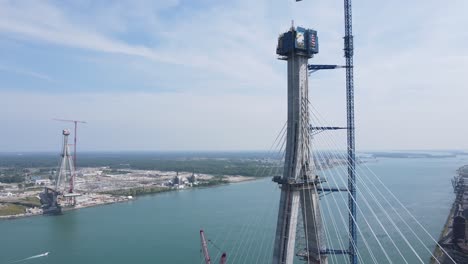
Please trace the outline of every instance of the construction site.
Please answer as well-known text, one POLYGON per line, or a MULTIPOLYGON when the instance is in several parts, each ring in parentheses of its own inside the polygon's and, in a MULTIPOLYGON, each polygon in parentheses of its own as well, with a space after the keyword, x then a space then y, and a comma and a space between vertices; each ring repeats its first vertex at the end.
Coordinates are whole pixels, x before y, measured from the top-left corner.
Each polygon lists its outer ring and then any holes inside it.
POLYGON ((449 214, 446 223, 439 239, 439 243, 434 252, 434 256, 431 260, 431 263, 453 263, 453 259, 458 263, 468 263, 468 241, 467 237, 468 231, 468 227, 466 219, 468 218, 468 165, 460 167, 457 172, 459 174, 452 179, 452 183, 456 197, 449 214), (446 254, 443 253, 445 249, 446 254))
MULTIPOLYGON (((294 21, 278 35, 272 55, 284 66, 285 121, 264 159, 257 157, 236 163, 227 160, 219 168, 225 172, 238 166, 250 174, 208 173, 193 166, 193 159, 172 160, 151 158, 138 167, 127 160, 113 160, 113 165, 89 166, 78 159, 77 150, 78 124, 87 124, 84 120, 57 119, 53 120, 75 124, 73 130, 61 130, 61 145, 59 166, 41 175, 41 169, 30 167, 23 170, 40 176, 20 183, 0 183, 0 219, 5 219, 47 214, 54 220, 66 220, 64 224, 74 240, 83 239, 84 243, 76 243, 76 248, 86 245, 75 259, 82 262, 81 255, 95 261, 97 251, 127 263, 136 256, 154 259, 168 253, 168 260, 161 263, 181 263, 197 261, 204 264, 249 263, 294 264, 363 263, 468 263, 468 165, 459 168, 451 183, 456 196, 439 239, 435 240, 432 229, 426 226, 423 220, 441 208, 434 208, 430 213, 426 202, 433 198, 437 202, 437 192, 423 193, 424 189, 440 186, 442 174, 429 178, 435 167, 427 160, 415 169, 413 159, 428 159, 457 158, 456 154, 446 155, 391 153, 369 153, 369 160, 377 162, 376 156, 382 157, 383 164, 368 164, 356 154, 355 95, 354 64, 355 42, 353 32, 352 0, 343 0, 343 34, 340 50, 344 59, 324 64, 315 58, 319 55, 319 30, 307 25, 297 26, 294 21), (324 71, 341 71, 341 110, 336 110, 342 118, 338 121, 328 122, 317 109, 320 104, 317 94, 325 89, 333 88, 331 84, 321 89, 318 74, 324 71), (130 201, 141 195, 169 192, 175 192, 159 196, 162 200, 139 199, 130 209, 114 212, 93 212, 92 216, 84 214, 82 221, 75 221, 67 211, 94 206, 130 201), (242 185, 228 185, 217 189, 181 192, 176 191, 254 180, 262 177, 267 178, 240 189, 223 187, 242 187, 242 185), (171 167, 184 162, 184 170, 144 169, 165 162, 171 167), (181 262, 173 261, 182 254, 189 256, 181 262), (199 229, 199 246, 194 238, 199 229), (90 246, 95 242, 99 242, 99 246, 90 246), (87 238, 97 234, 94 240, 87 238), (108 247, 108 251, 97 247, 108 247), (424 187, 421 183, 431 183, 424 187)), ((63 242, 62 224, 54 222, 52 232, 35 234, 38 238, 45 233, 56 239, 54 250, 59 251, 63 242)), ((323 48, 332 47, 336 44, 323 40, 323 48)), ((48 251, 22 260, 49 255, 48 251)), ((52 225, 40 223, 45 231, 52 225)), ((458 159, 446 166, 464 162, 458 159)), ((100 207, 105 211, 119 207, 100 207)), ((215 167, 210 159, 207 166, 215 167)), ((107 263, 117 263, 109 258, 107 263)))
MULTIPOLYGON (((1 188, 0 197, 0 218, 13 218, 44 214, 60 214, 64 211, 99 205, 128 201, 139 195, 178 190, 196 187, 204 187, 221 184, 251 180, 255 178, 242 176, 220 176, 191 172, 125 169, 112 169, 108 167, 87 167, 75 169, 76 153, 72 155, 68 144, 69 130, 62 130, 63 141, 62 150, 60 156, 60 167, 52 171, 52 180, 45 178, 30 180, 21 188, 16 184, 0 183, 1 188)), ((33 167, 27 171, 36 171, 33 167)))
MULTIPOLYGON (((196 187, 202 187, 226 183, 234 183, 249 180, 253 180, 255 178, 242 176, 231 176, 221 177, 205 174, 195 174, 191 172, 180 172, 145 170, 120 170, 114 171, 111 175, 109 167, 100 167, 96 168, 82 168, 77 171, 75 180, 74 193, 80 194, 74 197, 75 205, 70 204, 64 199, 62 205, 64 210, 76 209, 105 204, 128 201, 139 195, 186 189, 196 187)), ((19 208, 19 211, 14 210, 12 214, 0 215, 0 218, 13 218, 34 215, 39 215, 43 213, 40 202, 39 196, 45 189, 49 190, 54 188, 53 182, 49 180, 36 180, 33 186, 23 189, 19 189, 17 184, 0 184, 3 188, 0 192, 0 211, 9 207, 19 208)))

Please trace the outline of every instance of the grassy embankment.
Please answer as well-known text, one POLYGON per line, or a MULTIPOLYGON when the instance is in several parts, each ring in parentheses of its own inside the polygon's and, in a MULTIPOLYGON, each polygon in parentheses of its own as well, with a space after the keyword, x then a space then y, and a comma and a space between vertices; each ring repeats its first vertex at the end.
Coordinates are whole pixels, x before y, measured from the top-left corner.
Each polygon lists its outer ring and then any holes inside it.
POLYGON ((32 196, 24 198, 23 198, 19 200, 16 204, 22 205, 30 207, 40 207, 41 205, 39 198, 32 196))
POLYGON ((27 207, 40 207, 41 205, 39 199, 36 197, 26 197, 10 203, 6 203, 0 204, 0 216, 16 215, 19 214, 25 213, 27 207))
POLYGON ((0 204, 0 216, 4 216, 15 215, 25 213, 26 207, 22 205, 15 204, 11 204, 7 203, 9 204, 0 204))

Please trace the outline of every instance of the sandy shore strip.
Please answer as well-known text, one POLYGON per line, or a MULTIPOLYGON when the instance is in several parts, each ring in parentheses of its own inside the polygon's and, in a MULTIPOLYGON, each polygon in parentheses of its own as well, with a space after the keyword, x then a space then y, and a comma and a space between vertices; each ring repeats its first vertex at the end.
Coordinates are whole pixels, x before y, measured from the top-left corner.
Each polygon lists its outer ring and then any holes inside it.
MULTIPOLYGON (((68 207, 64 206, 62 209, 63 212, 85 208, 104 205, 125 202, 130 201, 135 199, 137 197, 130 196, 126 196, 114 195, 102 193, 93 193, 83 193, 83 195, 77 197, 77 205, 68 207)), ((27 208, 25 213, 10 215, 0 216, 0 220, 5 220, 42 215, 42 209, 35 207, 33 208, 27 208)), ((227 184, 238 183, 262 179, 258 177, 250 177, 244 176, 237 175, 233 176, 225 176, 221 179, 226 180, 227 184)), ((223 185, 222 183, 210 186, 205 186, 208 187, 215 187, 223 185)), ((33 196, 37 196, 39 192, 35 193, 28 193, 28 195, 33 196)), ((184 189, 169 189, 166 191, 175 191, 182 190, 184 189)), ((0 199, 0 204, 7 202, 0 199)), ((199 188, 197 187, 191 187, 185 189, 199 188)), ((205 187, 202 185, 198 187, 205 187)))

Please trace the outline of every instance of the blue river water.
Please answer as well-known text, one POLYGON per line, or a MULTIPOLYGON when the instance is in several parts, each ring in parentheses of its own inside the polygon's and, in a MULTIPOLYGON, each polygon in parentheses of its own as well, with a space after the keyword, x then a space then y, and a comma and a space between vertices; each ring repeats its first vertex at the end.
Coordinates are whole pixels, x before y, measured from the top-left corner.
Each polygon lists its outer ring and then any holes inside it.
MULTIPOLYGON (((271 258, 280 189, 268 178, 252 181, 209 188, 192 189, 140 197, 130 202, 102 206, 67 212, 60 216, 39 216, 21 219, 0 221, 0 263, 9 263, 49 251, 49 256, 17 262, 22 263, 76 264, 81 263, 203 263, 200 247, 199 229, 204 229, 209 242, 209 249, 213 259, 217 263, 221 251, 227 251, 229 263, 271 263, 271 258)), ((455 174, 458 167, 468 163, 466 156, 453 158, 409 159, 380 159, 376 162, 366 164, 377 176, 398 198, 425 229, 437 239, 444 224, 454 198, 450 180, 455 174)), ((419 259, 413 251, 427 264, 430 254, 435 244, 416 223, 390 196, 383 187, 377 187, 391 202, 384 207, 413 248, 409 248, 370 194, 365 192, 364 183, 371 189, 374 195, 379 194, 365 179, 359 186, 363 192, 358 194, 358 202, 363 210, 357 212, 361 232, 359 242, 360 256, 365 263, 372 263, 373 257, 381 263, 387 263, 385 254, 395 263, 418 263, 419 259), (378 218, 373 217, 370 209, 364 205, 366 200, 378 218), (390 238, 398 245, 403 258, 394 247, 390 238), (401 213, 403 220, 397 218, 395 212, 401 213), (405 222, 409 223, 411 229, 405 228, 405 222), (380 219, 383 229, 376 219, 380 219), (371 250, 365 247, 366 241, 371 250), (386 249, 385 253, 380 248, 386 249)), ((331 194, 321 197, 324 218, 328 228, 329 248, 340 248, 340 241, 346 241, 346 228, 340 215, 347 216, 344 194, 331 194), (336 232, 332 222, 336 223, 336 232)), ((344 257, 330 258, 331 263, 345 263, 344 257)), ((327 172, 331 175, 338 175, 339 167, 327 172)), ((341 183, 336 176, 337 186, 341 183)))

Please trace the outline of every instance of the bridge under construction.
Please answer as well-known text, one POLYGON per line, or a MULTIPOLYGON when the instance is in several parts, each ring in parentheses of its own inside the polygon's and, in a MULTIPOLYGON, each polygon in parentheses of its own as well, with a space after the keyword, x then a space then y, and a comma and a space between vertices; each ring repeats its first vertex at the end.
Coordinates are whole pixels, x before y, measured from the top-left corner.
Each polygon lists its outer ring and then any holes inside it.
MULTIPOLYGON (((271 264, 291 264, 301 262, 312 264, 341 263, 425 263, 418 246, 430 253, 433 258, 432 250, 425 241, 438 245, 435 239, 372 171, 365 164, 356 167, 354 109, 354 48, 352 30, 351 0, 344 0, 344 49, 345 65, 337 65, 309 64, 309 60, 319 53, 319 42, 317 30, 292 25, 290 29, 279 36, 276 52, 280 60, 287 61, 287 122, 276 138, 270 150, 275 146, 279 149, 277 158, 285 163, 273 175, 273 181, 279 185, 280 191, 279 203, 271 251, 263 255, 271 254, 271 264), (325 122, 309 99, 309 75, 318 71, 344 69, 346 78, 346 126, 331 125, 325 122), (342 151, 334 139, 328 138, 321 142, 330 149, 327 153, 313 148, 317 145, 317 134, 327 131, 337 131, 346 129, 346 150, 342 151), (335 197, 341 197, 347 212, 344 216, 340 210, 340 204, 335 197), (413 236, 422 246, 411 243, 407 236, 413 236), (357 185, 358 181, 360 186, 360 195, 362 202, 358 204, 357 185), (363 224, 359 226, 357 212, 362 216, 363 224), (362 244, 358 244, 358 233, 362 244), (333 200, 335 204, 331 204, 327 199, 333 200), (368 234, 362 232, 364 226, 368 234), (338 211, 334 215, 331 210, 338 211), (418 225, 410 225, 410 221, 418 225)), ((227 251, 230 256, 229 261, 235 263, 241 255, 236 252, 244 242, 242 235, 235 252, 227 251)), ((207 245, 202 236, 202 249, 206 249, 207 245)), ((211 260, 205 252, 205 263, 211 260)), ((262 254, 258 254, 257 263, 262 260, 262 254)), ((448 254, 449 263, 456 263, 448 254)), ((442 254, 447 254, 442 247, 442 254)))
POLYGON ((288 106, 286 144, 283 175, 272 179, 281 186, 281 192, 273 255, 273 264, 292 264, 296 255, 308 263, 328 263, 327 254, 348 254, 352 264, 357 264, 355 250, 357 243, 356 224, 356 195, 355 174, 354 113, 353 59, 353 45, 351 11, 351 0, 344 0, 345 19, 345 43, 344 47, 346 62, 346 66, 330 65, 309 65, 307 61, 319 52, 319 44, 316 30, 292 26, 290 30, 279 37, 277 49, 277 53, 281 59, 287 61, 288 83, 288 106), (313 156, 312 143, 313 130, 318 131, 343 129, 339 127, 315 127, 310 124, 308 81, 309 70, 313 71, 336 68, 346 68, 347 130, 348 189, 332 188, 326 188, 321 185, 323 180, 318 176, 313 156), (349 247, 341 249, 327 249, 326 244, 319 200, 319 194, 324 192, 343 191, 349 190, 348 206, 349 210, 349 247), (301 212, 302 229, 306 247, 298 253, 295 247, 299 213, 301 212))
POLYGON ((295 246, 297 227, 297 220, 300 206, 302 213, 303 227, 307 247, 301 256, 312 261, 309 263, 326 263, 326 255, 320 253, 325 250, 323 229, 320 214, 318 192, 320 180, 316 173, 311 155, 311 138, 309 132, 310 127, 309 120, 308 77, 308 59, 318 52, 318 40, 316 31, 308 29, 292 27, 289 31, 281 35, 278 42, 277 54, 287 61, 288 67, 288 111, 286 151, 285 158, 283 176, 274 178, 277 183, 281 185, 281 193, 273 256, 273 264, 292 263, 295 255, 295 246))
POLYGON ((66 129, 62 131, 63 139, 62 149, 59 169, 57 171, 54 188, 45 187, 43 192, 39 194, 42 209, 44 214, 62 214, 62 206, 74 206, 76 203, 76 197, 80 195, 80 194, 74 192, 75 168, 71 153, 69 148, 68 139, 70 131, 66 129))

